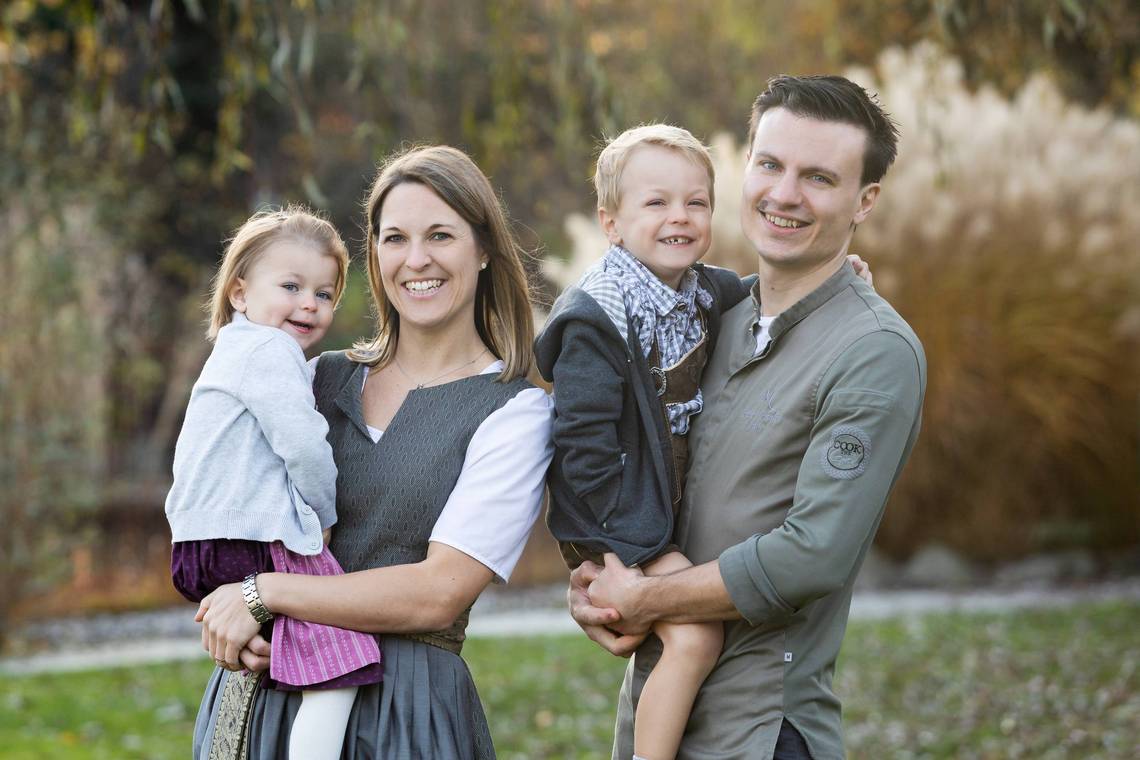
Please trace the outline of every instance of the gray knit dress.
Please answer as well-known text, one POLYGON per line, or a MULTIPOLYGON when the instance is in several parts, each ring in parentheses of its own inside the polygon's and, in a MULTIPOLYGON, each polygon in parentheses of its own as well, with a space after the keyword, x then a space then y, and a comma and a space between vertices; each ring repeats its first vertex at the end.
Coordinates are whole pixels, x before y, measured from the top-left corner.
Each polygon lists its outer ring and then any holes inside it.
MULTIPOLYGON (((318 361, 314 390, 318 408, 329 422, 329 439, 337 466, 337 523, 330 548, 346 572, 418 562, 426 557, 429 536, 462 470, 467 446, 481 422, 531 384, 523 379, 500 384, 493 374, 478 375, 442 385, 411 391, 379 442, 373 444, 362 415, 361 400, 364 366, 352 362, 342 353, 328 353, 318 361)), ((450 627, 442 631, 408 635, 380 634, 384 682, 360 688, 347 726, 342 758, 357 760, 483 760, 495 757, 488 725, 470 673, 459 655, 468 618, 467 611, 450 627)), ((287 756, 289 731, 302 698, 298 692, 259 690, 252 706, 248 747, 250 760, 269 760, 287 756)), ((208 758, 227 672, 216 668, 208 683, 195 726, 193 758, 208 758)))

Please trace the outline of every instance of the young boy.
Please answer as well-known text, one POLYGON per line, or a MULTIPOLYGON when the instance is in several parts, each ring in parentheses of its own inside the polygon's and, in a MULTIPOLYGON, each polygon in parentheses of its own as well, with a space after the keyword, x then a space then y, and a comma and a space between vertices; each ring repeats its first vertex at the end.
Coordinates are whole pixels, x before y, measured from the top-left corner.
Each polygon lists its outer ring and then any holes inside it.
MULTIPOLYGON (((595 176, 599 221, 611 245, 601 260, 558 299, 535 346, 539 370, 554 385, 556 416, 554 435, 556 450, 549 478, 551 501, 548 523, 571 569, 588 559, 602 565, 604 552, 614 552, 625 565, 640 565, 647 574, 668 574, 691 565, 671 541, 689 457, 686 438, 691 417, 702 410, 702 398, 698 383, 716 337, 721 313, 747 296, 747 289, 735 273, 697 263, 710 247, 714 171, 707 148, 684 129, 657 123, 630 129, 608 143, 599 156, 595 176)), ((656 760, 675 757, 696 693, 719 657, 723 636, 722 624, 658 624, 652 630, 663 642, 663 653, 642 690, 636 711, 634 757, 656 760)))

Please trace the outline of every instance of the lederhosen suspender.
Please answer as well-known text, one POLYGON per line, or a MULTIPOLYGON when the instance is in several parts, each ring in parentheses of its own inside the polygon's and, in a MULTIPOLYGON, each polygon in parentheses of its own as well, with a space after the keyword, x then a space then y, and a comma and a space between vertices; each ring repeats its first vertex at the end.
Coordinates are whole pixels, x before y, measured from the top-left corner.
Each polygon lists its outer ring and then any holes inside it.
MULTIPOLYGON (((708 358, 708 337, 707 322, 704 309, 698 306, 697 311, 702 327, 702 336, 698 343, 673 365, 662 369, 656 336, 647 359, 650 374, 653 379, 667 431, 670 427, 665 404, 689 402, 697 395, 700 379, 708 358)), ((689 454, 687 436, 671 434, 670 439, 672 474, 672 498, 675 515, 679 506, 686 474, 689 454)))

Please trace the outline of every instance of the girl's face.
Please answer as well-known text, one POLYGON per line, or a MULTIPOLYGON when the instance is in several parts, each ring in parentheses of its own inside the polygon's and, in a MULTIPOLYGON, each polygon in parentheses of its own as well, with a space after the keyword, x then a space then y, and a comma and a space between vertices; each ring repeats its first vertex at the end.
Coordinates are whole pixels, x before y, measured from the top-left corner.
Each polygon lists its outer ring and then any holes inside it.
POLYGON ((480 250, 472 227, 426 185, 406 181, 389 191, 378 216, 377 254, 382 283, 387 297, 400 316, 401 330, 411 327, 434 331, 471 328, 474 324, 474 304, 480 266, 489 260, 480 250))
POLYGON ((337 261, 308 243, 290 240, 281 240, 271 244, 251 267, 245 278, 238 278, 230 292, 230 302, 235 310, 244 314, 251 322, 280 329, 295 339, 304 352, 315 345, 327 332, 333 317, 335 288, 338 271, 337 261))

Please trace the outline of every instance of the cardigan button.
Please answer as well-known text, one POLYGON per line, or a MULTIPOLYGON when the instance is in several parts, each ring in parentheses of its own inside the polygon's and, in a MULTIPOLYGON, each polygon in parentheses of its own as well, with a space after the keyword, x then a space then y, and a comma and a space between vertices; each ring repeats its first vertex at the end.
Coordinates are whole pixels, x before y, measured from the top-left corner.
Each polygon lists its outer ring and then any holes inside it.
POLYGON ((318 541, 314 541, 310 543, 310 548, 314 550, 316 550, 320 548, 322 543, 318 541))
POLYGON ((302 504, 300 508, 300 512, 307 515, 313 513, 312 508, 306 504, 302 504))

